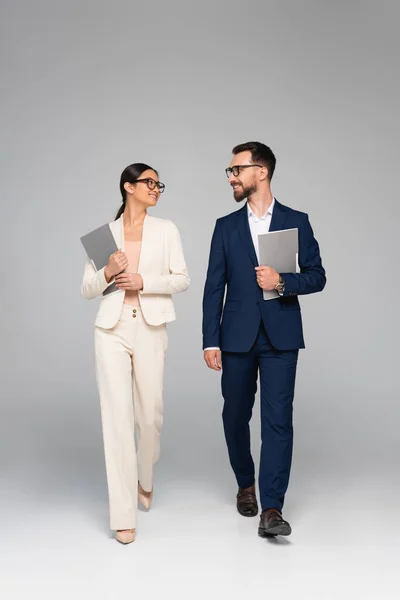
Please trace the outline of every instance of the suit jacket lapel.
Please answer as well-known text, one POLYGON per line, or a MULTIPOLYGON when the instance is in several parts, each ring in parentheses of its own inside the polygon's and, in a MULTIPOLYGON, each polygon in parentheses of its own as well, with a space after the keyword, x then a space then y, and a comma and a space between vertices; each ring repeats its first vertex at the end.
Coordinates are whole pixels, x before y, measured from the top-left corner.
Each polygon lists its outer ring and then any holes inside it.
POLYGON ((249 224, 247 208, 247 201, 243 208, 236 213, 237 217, 237 229, 240 236, 244 244, 252 262, 254 266, 258 266, 258 262, 252 238, 249 224))
POLYGON ((275 203, 273 209, 270 227, 269 231, 278 231, 283 229, 287 216, 287 212, 284 206, 275 199, 275 203))
MULTIPOLYGON (((247 201, 243 208, 236 212, 238 222, 237 226, 238 232, 255 267, 258 266, 258 262, 251 234, 248 216, 247 205, 247 201)), ((275 199, 275 202, 269 231, 278 231, 284 228, 284 224, 287 217, 287 212, 284 206, 275 199)))

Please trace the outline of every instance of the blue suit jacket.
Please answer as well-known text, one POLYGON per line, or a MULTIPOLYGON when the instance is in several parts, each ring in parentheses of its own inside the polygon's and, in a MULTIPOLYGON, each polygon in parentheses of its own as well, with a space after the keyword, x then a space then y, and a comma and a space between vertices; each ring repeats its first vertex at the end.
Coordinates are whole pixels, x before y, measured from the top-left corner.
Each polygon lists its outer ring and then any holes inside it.
POLYGON ((220 347, 223 352, 246 352, 250 350, 257 336, 262 320, 272 344, 278 351, 305 348, 303 335, 301 314, 298 295, 322 291, 326 282, 325 271, 322 265, 318 244, 306 214, 280 204, 276 199, 271 221, 270 231, 298 228, 299 234, 299 261, 300 273, 290 273, 282 274, 285 282, 285 290, 283 296, 277 300, 264 301, 262 289, 257 285, 255 267, 258 263, 251 235, 246 204, 239 210, 217 220, 212 238, 208 268, 203 299, 203 349, 209 347, 220 347), (226 299, 223 307, 226 286, 226 299))

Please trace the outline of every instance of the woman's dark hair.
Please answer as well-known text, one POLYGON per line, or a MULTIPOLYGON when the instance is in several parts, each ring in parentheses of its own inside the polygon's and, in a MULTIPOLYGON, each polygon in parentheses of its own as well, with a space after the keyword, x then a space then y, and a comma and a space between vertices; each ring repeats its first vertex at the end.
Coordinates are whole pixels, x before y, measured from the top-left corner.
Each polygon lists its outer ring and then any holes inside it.
POLYGON ((144 171, 149 170, 153 170, 158 176, 158 172, 150 166, 146 164, 142 163, 135 163, 130 165, 125 168, 121 175, 120 182, 120 189, 122 197, 122 204, 120 208, 117 213, 115 220, 117 220, 123 213, 125 209, 126 203, 126 191, 124 188, 124 183, 134 183, 140 176, 144 171))
POLYGON ((252 156, 252 163, 260 163, 268 168, 268 179, 271 180, 275 169, 276 163, 276 158, 274 154, 270 148, 264 144, 256 141, 252 141, 233 147, 232 153, 235 155, 241 152, 246 151, 250 151, 252 156))

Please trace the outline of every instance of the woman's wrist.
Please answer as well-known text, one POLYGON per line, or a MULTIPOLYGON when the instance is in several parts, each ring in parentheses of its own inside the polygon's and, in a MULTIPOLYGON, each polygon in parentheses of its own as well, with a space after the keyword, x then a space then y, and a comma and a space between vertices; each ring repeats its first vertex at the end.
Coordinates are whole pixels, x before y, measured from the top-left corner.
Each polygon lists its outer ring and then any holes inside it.
POLYGON ((104 275, 107 283, 111 283, 110 282, 112 278, 112 275, 110 275, 108 270, 107 265, 104 269, 104 275))

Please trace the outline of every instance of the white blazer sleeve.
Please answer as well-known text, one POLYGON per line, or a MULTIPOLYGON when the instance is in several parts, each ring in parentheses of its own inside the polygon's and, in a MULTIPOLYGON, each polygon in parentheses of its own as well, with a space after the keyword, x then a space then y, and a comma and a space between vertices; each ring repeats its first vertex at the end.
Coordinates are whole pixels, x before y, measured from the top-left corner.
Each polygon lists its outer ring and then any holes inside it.
POLYGON ((81 287, 81 293, 83 297, 89 300, 101 295, 106 288, 115 280, 113 279, 109 282, 106 281, 104 271, 104 267, 97 272, 89 258, 87 258, 82 282, 81 287))
POLYGON ((168 234, 169 238, 169 274, 160 275, 141 273, 143 284, 143 288, 139 294, 164 294, 169 295, 185 291, 189 286, 190 281, 187 268, 184 257, 180 235, 178 229, 175 224, 170 221, 168 234))

